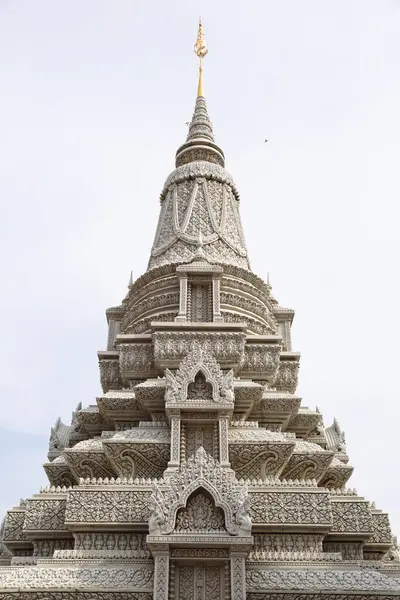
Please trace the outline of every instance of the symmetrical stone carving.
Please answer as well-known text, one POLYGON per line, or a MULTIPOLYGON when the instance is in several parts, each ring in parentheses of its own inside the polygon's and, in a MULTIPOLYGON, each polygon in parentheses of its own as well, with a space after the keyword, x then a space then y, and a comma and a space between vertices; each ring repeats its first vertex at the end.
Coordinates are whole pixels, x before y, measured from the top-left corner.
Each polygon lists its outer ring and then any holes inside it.
POLYGON ((332 525, 331 507, 329 501, 329 496, 327 493, 311 491, 309 492, 286 492, 278 491, 258 492, 249 491, 250 499, 250 515, 253 523, 274 524, 301 524, 311 526, 332 525))
POLYGON ((108 392, 110 390, 116 390, 122 388, 122 382, 119 363, 119 360, 111 359, 104 360, 99 360, 100 374, 102 388, 104 393, 108 392))
POLYGON ((42 498, 36 498, 28 499, 27 504, 23 528, 25 532, 40 530, 58 531, 66 529, 65 521, 66 497, 54 498, 42 498))
POLYGON ((113 466, 119 477, 157 478, 161 477, 168 463, 170 453, 169 444, 145 443, 115 443, 113 438, 108 442, 104 443, 105 451, 109 461, 113 466))
POLYGON ((225 528, 230 535, 249 535, 251 528, 251 522, 248 514, 249 506, 249 498, 246 488, 237 484, 234 472, 230 469, 225 469, 202 448, 199 448, 194 456, 190 457, 185 465, 177 472, 170 475, 164 486, 155 486, 150 501, 151 512, 149 523, 149 531, 152 536, 172 534, 175 528, 176 515, 178 510, 186 507, 189 498, 197 489, 203 489, 212 497, 217 507, 223 510, 225 517, 225 528))
POLYGON ((353 502, 350 498, 331 498, 331 505, 333 521, 331 532, 345 532, 350 533, 355 532, 363 534, 372 534, 372 522, 371 513, 368 502, 358 499, 353 502))
POLYGON ((241 372, 255 374, 261 374, 265 377, 274 377, 279 367, 279 359, 281 348, 281 344, 252 344, 246 344, 244 355, 240 366, 241 372))
POLYGON ((160 364, 170 364, 176 362, 178 365, 196 346, 200 346, 206 353, 213 353, 218 363, 223 364, 239 363, 244 351, 246 336, 244 332, 197 332, 193 331, 183 332, 167 332, 161 331, 154 333, 154 354, 156 362, 160 364))
POLYGON ((389 591, 398 591, 398 584, 389 578, 375 571, 357 571, 328 569, 307 569, 267 569, 263 570, 249 569, 246 573, 246 585, 248 591, 260 591, 291 590, 318 591, 341 590, 348 591, 348 590, 365 592, 370 590, 389 591))
POLYGON ((28 541, 23 528, 25 516, 25 510, 17 510, 8 510, 5 520, 3 530, 3 542, 19 542, 28 541))
POLYGON ((225 531, 224 519, 224 515, 223 511, 215 506, 212 500, 201 491, 189 498, 186 507, 179 510, 176 517, 175 531, 180 533, 207 532, 225 531))
POLYGON ((138 523, 143 524, 147 522, 150 514, 149 503, 151 491, 125 490, 82 490, 77 489, 69 491, 66 509, 66 523, 106 523, 110 524, 121 523, 138 523))
POLYGON ((214 356, 205 350, 197 343, 192 350, 181 363, 175 376, 169 369, 166 369, 166 388, 165 397, 167 405, 180 404, 185 404, 189 402, 193 405, 213 404, 213 403, 229 405, 233 404, 234 397, 233 380, 233 372, 231 371, 226 375, 223 374, 214 356), (196 376, 200 376, 196 384, 196 376), (190 388, 188 387, 192 384, 195 384, 190 388), (201 388, 198 389, 199 384, 201 388))
POLYGON ((248 268, 247 254, 238 209, 238 199, 235 193, 235 188, 230 186, 231 178, 222 167, 215 164, 202 162, 192 162, 177 168, 166 184, 166 193, 162 195, 161 213, 149 264, 149 269, 168 263, 189 262, 194 258, 200 232, 203 236, 204 252, 210 262, 225 262, 248 268))
POLYGON ((279 365, 279 369, 276 377, 273 384, 276 389, 279 390, 287 391, 294 394, 297 387, 298 377, 299 363, 296 361, 281 361, 279 365))
MULTIPOLYGON (((176 153, 176 168, 167 179, 161 195, 161 211, 148 270, 134 282, 132 276, 124 299, 106 311, 108 326, 107 349, 98 353, 103 394, 85 409, 79 404, 67 426, 59 418, 51 431, 48 461, 44 466, 51 485, 9 511, 0 532, 0 600, 393 600, 400 597, 400 553, 396 539, 392 536, 387 515, 345 486, 353 471, 347 455, 345 437, 336 420, 326 428, 319 410, 302 407, 296 391, 300 356, 291 350, 291 325, 295 311, 280 306, 272 294, 272 287, 250 270, 239 212, 239 193, 225 166, 224 152, 216 144, 201 87, 186 140, 176 153)), ((195 51, 203 57, 206 53, 201 26, 195 51)))
POLYGON ((134 343, 130 344, 118 344, 120 367, 122 373, 131 372, 147 373, 154 371, 154 353, 152 344, 144 343, 134 343))
POLYGON ((31 590, 40 589, 38 590, 70 589, 86 587, 87 588, 100 590, 109 588, 113 590, 118 589, 151 591, 153 583, 153 568, 151 564, 145 563, 139 566, 120 568, 116 567, 102 568, 85 568, 67 567, 49 568, 43 567, 39 569, 31 567, 9 570, 3 575, 1 583, 3 587, 31 590))

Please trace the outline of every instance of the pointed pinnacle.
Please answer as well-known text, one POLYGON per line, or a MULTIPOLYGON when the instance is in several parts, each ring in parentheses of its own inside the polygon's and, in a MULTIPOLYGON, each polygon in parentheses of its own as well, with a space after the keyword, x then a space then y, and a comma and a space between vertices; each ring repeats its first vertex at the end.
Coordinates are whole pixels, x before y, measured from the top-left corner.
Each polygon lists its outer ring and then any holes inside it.
POLYGON ((133 283, 133 272, 131 269, 130 276, 128 285, 128 289, 130 289, 132 287, 133 283))
POLYGON ((198 139, 206 139, 214 143, 214 138, 212 126, 208 114, 206 102, 204 97, 198 96, 196 101, 195 108, 192 119, 190 123, 187 137, 187 141, 198 139))

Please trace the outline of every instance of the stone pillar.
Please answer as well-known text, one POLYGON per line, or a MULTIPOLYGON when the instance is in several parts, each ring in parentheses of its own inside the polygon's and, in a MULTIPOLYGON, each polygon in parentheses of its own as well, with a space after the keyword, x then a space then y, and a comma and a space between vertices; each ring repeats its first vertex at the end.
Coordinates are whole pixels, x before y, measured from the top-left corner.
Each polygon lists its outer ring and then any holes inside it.
POLYGON ((168 600, 169 592, 169 551, 153 551, 154 561, 154 587, 153 600, 168 600))
POLYGON ((187 322, 187 301, 188 279, 187 274, 180 274, 179 277, 180 290, 179 311, 177 316, 175 319, 176 322, 187 322))
POLYGON ((245 562, 246 552, 231 552, 231 600, 245 600, 246 598, 245 566, 245 562))
POLYGON ((223 322, 223 318, 220 311, 220 282, 221 278, 220 274, 213 274, 212 286, 213 308, 213 322, 223 322))
POLYGON ((180 414, 176 414, 171 416, 171 422, 170 420, 171 428, 171 445, 169 467, 179 467, 180 463, 180 433, 181 423, 180 414))
POLYGON ((220 416, 219 419, 219 460, 222 466, 229 466, 228 438, 228 416, 220 416))
POLYGON ((107 350, 113 350, 115 349, 114 345, 115 343, 116 337, 120 332, 120 321, 114 319, 110 319, 109 322, 108 331, 107 346, 107 350))

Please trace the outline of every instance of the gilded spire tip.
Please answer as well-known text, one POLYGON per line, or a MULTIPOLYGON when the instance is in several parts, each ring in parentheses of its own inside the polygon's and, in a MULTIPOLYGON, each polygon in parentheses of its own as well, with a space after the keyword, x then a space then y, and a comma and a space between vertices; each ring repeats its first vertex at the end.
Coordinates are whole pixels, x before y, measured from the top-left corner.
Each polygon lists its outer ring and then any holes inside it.
POLYGON ((197 97, 204 97, 203 80, 203 75, 202 77, 203 69, 202 64, 203 58, 208 54, 208 48, 206 43, 204 39, 202 21, 200 16, 199 22, 197 39, 194 46, 194 50, 195 54, 199 57, 200 61, 199 68, 199 77, 197 97))

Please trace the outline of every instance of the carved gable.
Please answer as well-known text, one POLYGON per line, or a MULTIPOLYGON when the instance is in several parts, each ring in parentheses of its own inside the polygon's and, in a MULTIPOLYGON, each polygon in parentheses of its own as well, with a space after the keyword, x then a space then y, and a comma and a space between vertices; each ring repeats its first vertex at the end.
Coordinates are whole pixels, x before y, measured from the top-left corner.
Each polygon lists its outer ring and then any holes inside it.
POLYGON ((190 402, 202 403, 215 403, 227 405, 232 405, 234 400, 233 381, 233 371, 229 371, 225 376, 212 352, 206 352, 199 343, 195 343, 192 349, 182 361, 175 375, 168 369, 166 369, 166 388, 165 397, 167 405, 190 402))
POLYGON ((251 532, 251 521, 248 513, 249 509, 249 498, 246 487, 240 484, 236 479, 234 471, 229 468, 225 468, 201 447, 196 452, 179 471, 165 476, 164 482, 159 485, 154 484, 150 502, 149 535, 170 535, 174 533, 175 527, 182 527, 185 522, 197 523, 206 514, 213 515, 213 522, 219 526, 222 522, 217 515, 224 514, 224 518, 227 534, 249 536, 251 532), (219 511, 213 510, 214 505, 219 511))

